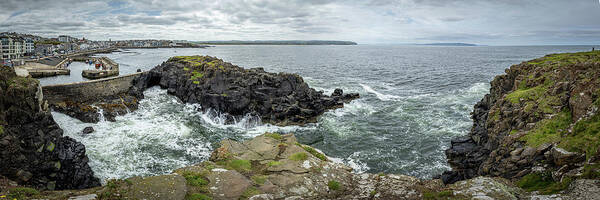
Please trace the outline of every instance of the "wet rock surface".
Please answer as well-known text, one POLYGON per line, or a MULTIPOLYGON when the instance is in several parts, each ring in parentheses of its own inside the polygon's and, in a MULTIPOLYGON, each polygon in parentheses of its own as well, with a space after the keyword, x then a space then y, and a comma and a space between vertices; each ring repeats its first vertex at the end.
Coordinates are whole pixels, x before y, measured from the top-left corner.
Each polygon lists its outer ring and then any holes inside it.
POLYGON ((187 103, 199 103, 204 111, 210 109, 231 115, 230 120, 236 117, 247 115, 259 116, 263 122, 281 125, 289 125, 316 122, 316 118, 327 110, 343 107, 343 104, 359 97, 357 93, 346 94, 340 89, 336 89, 331 96, 326 95, 309 87, 299 75, 286 73, 269 73, 260 68, 245 69, 231 64, 210 56, 177 56, 170 59, 135 80, 135 84, 130 93, 142 98, 144 89, 153 86, 158 85, 187 103))
POLYGON ((126 94, 119 94, 92 101, 68 101, 50 104, 50 108, 57 112, 63 113, 87 123, 96 123, 102 120, 111 121, 115 121, 116 116, 124 115, 132 111, 137 110, 138 106, 138 98, 126 94))
POLYGON ((13 70, 7 67, 0 67, 0 161, 0 174, 20 184, 48 190, 61 189, 78 189, 99 186, 100 184, 88 164, 88 159, 85 153, 85 146, 71 138, 63 136, 63 131, 54 121, 43 98, 39 81, 31 78, 17 77, 13 70))

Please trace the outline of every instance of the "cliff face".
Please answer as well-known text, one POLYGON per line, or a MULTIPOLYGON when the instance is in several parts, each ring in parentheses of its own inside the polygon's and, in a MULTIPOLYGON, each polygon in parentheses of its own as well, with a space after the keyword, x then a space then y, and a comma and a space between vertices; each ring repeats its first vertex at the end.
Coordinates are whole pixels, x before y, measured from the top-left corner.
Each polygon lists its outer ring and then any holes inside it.
POLYGON ((168 60, 137 79, 131 93, 142 96, 142 91, 151 86, 158 85, 187 103, 197 103, 201 105, 203 110, 212 109, 235 116, 243 116, 248 114, 261 117, 264 122, 282 125, 302 124, 316 121, 316 117, 322 114, 327 110, 342 107, 344 103, 359 97, 358 93, 344 94, 342 90, 337 88, 330 97, 309 87, 299 75, 284 73, 269 73, 260 68, 246 69, 236 66, 213 57, 205 56, 177 56, 168 60))
POLYGON ((552 176, 555 181, 560 181, 564 177, 579 178, 585 169, 597 174, 598 149, 600 145, 600 137, 599 133, 600 118, 598 114, 600 87, 600 51, 567 54, 554 54, 512 66, 506 70, 506 74, 498 76, 491 82, 490 93, 477 103, 472 114, 474 125, 468 136, 454 139, 451 146, 446 152, 448 161, 454 170, 441 175, 444 182, 449 183, 481 175, 499 176, 517 180, 529 174, 541 176, 553 172, 552 176))
POLYGON ((48 110, 47 105, 43 99, 42 92, 38 81, 31 78, 17 77, 13 69, 6 67, 0 67, 0 174, 16 181, 20 184, 33 186, 37 188, 53 190, 58 189, 85 188, 101 185, 99 180, 93 176, 93 172, 89 167, 84 145, 68 137, 63 137, 62 129, 56 124, 48 110))

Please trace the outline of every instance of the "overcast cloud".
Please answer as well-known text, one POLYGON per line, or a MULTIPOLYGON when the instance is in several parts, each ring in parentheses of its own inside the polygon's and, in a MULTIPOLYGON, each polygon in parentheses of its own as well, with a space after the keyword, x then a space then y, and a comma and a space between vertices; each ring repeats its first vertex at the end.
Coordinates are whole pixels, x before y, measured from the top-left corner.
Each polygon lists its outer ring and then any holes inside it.
POLYGON ((218 1, 212 0, 115 0, 111 1, 91 0, 0 0, 0 32, 11 31, 31 33, 51 37, 62 34, 99 40, 144 39, 223 40, 283 40, 292 39, 349 40, 361 43, 406 43, 461 42, 496 45, 565 44, 600 44, 600 3, 596 0, 415 0, 225 0, 218 1))

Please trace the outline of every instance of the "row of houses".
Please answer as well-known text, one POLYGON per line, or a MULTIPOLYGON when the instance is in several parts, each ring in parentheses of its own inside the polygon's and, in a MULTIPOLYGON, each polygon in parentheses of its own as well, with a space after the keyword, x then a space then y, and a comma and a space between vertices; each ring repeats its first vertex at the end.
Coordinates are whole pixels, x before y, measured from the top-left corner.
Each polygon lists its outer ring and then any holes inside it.
POLYGON ((0 58, 3 60, 20 59, 26 56, 32 55, 35 49, 34 41, 32 39, 19 37, 17 36, 11 36, 5 35, 0 37, 0 58))

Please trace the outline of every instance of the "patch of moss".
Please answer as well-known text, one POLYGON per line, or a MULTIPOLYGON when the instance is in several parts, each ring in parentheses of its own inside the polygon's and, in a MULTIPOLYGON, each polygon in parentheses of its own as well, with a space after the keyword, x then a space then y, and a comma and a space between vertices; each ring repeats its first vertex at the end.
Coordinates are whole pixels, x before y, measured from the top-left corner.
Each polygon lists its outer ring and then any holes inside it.
POLYGON ((535 128, 531 130, 527 134, 520 138, 521 140, 526 142, 528 146, 537 147, 542 144, 547 143, 552 143, 557 142, 561 140, 561 134, 566 132, 568 127, 571 123, 571 112, 565 109, 565 110, 559 113, 555 116, 550 119, 545 119, 537 123, 535 128))
POLYGON ((543 95, 546 90, 542 85, 527 89, 520 89, 510 93, 504 98, 514 104, 518 104, 519 103, 523 100, 528 100, 535 101, 539 99, 543 95))
POLYGON ((52 142, 51 142, 46 146, 46 150, 52 152, 55 148, 55 144, 52 142))
POLYGON ((340 190, 341 188, 341 183, 338 182, 334 180, 330 180, 328 183, 328 188, 331 190, 340 190))
POLYGON ((277 161, 271 161, 266 165, 270 167, 273 166, 277 166, 281 164, 281 162, 277 161))
POLYGON ((185 178, 188 185, 200 187, 201 186, 205 186, 209 184, 208 180, 206 180, 202 174, 194 173, 189 173, 189 172, 183 174, 184 178, 185 178))
POLYGON ((201 83, 198 81, 193 81, 193 83, 197 85, 201 83))
POLYGON ((302 161, 307 159, 308 157, 308 155, 304 152, 299 152, 294 154, 289 157, 290 160, 298 161, 302 161))
POLYGON ((198 193, 194 193, 192 194, 186 195, 186 200, 211 200, 213 199, 209 196, 205 194, 198 193))
POLYGON ((510 131, 509 135, 510 135, 514 134, 518 132, 517 130, 513 130, 511 131, 510 131))
POLYGON ((190 80, 196 80, 201 78, 205 75, 202 73, 197 71, 193 71, 192 73, 192 77, 191 75, 190 80))
POLYGON ((23 187, 19 187, 15 188, 12 188, 8 190, 8 195, 7 193, 6 198, 11 200, 15 199, 19 200, 24 199, 32 199, 30 198, 34 196, 40 194, 40 192, 35 189, 31 188, 23 187))
POLYGON ((298 143, 295 143, 299 146, 303 148, 303 149, 321 160, 326 161, 328 160, 326 156, 323 154, 319 152, 315 149, 307 145, 303 145, 298 143))
POLYGON ((600 178, 600 163, 595 163, 597 164, 588 164, 584 165, 584 168, 582 172, 582 178, 591 179, 596 179, 600 178))
POLYGON ((583 120, 579 120, 574 126, 571 133, 570 133, 564 138, 563 138, 559 144, 559 147, 563 148, 569 151, 573 151, 586 154, 586 158, 590 158, 598 154, 598 149, 600 146, 600 114, 596 114, 591 117, 587 119, 583 120))
POLYGON ((232 161, 228 162, 227 167, 228 167, 239 172, 246 172, 251 171, 252 165, 250 161, 248 160, 244 160, 238 159, 240 160, 230 160, 232 161))
POLYGON ((251 179, 256 183, 260 185, 262 185, 266 182, 267 178, 267 176, 263 175, 254 175, 256 176, 252 176, 251 179))
POLYGON ((377 192, 376 190, 372 190, 370 193, 370 196, 374 196, 378 193, 377 192))
POLYGON ((555 194, 566 189, 573 180, 570 178, 564 178, 562 182, 557 182, 553 180, 551 175, 548 171, 547 173, 531 173, 523 177, 517 182, 517 186, 529 192, 535 191, 539 191, 540 194, 545 195, 551 194, 555 194))
POLYGON ((273 139, 277 140, 281 140, 284 138, 280 135, 282 134, 274 133, 265 133, 264 135, 267 137, 273 138, 273 139))
POLYGON ((183 69, 184 71, 188 71, 191 70, 187 67, 184 67, 183 69))
POLYGON ((1 124, 0 127, 0 135, 4 133, 4 128, 1 124))
POLYGON ((493 112, 491 116, 491 119, 494 121, 499 121, 500 119, 500 112, 497 110, 493 111, 493 112))

